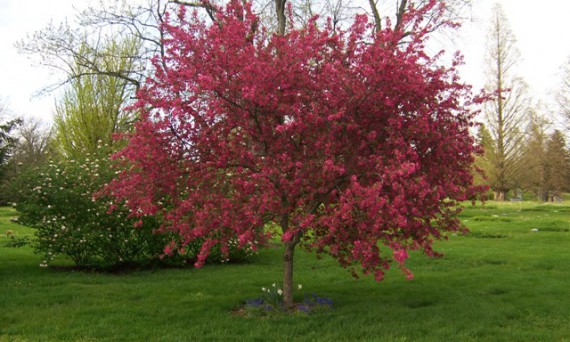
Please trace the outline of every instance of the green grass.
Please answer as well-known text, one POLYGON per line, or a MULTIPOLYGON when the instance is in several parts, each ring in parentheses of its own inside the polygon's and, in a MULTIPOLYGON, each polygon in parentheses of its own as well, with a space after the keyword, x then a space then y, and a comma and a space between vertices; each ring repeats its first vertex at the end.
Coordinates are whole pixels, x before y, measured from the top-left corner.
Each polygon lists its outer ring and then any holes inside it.
MULTIPOLYGON (((314 292, 334 299, 334 310, 307 315, 300 314, 260 318, 236 316, 230 312, 245 299, 259 297, 262 289, 281 278, 281 248, 264 249, 254 263, 208 266, 202 269, 159 269, 116 274, 71 271, 58 268, 39 269, 40 256, 34 255, 29 247, 13 249, 5 247, 5 230, 12 230, 16 236, 32 235, 32 230, 7 222, 15 213, 10 209, 0 208, 0 341, 296 341, 570 341, 570 206, 526 203, 490 204, 467 208, 461 217, 472 230, 468 235, 455 234, 435 246, 446 255, 435 260, 415 253, 408 264, 416 277, 408 282, 396 268, 388 274, 385 281, 378 283, 369 278, 356 280, 329 258, 318 260, 312 255, 297 250, 295 276, 296 280, 307 294, 314 292)), ((59 265, 70 265, 61 259, 59 265)))

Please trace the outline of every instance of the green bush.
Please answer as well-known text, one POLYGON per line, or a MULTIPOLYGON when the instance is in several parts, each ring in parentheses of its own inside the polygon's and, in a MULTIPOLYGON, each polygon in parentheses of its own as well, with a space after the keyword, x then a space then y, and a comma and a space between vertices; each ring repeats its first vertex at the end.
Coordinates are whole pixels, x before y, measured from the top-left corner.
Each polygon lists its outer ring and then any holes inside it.
POLYGON ((106 153, 94 156, 86 155, 84 160, 73 160, 51 161, 44 166, 26 173, 19 178, 15 184, 18 188, 17 207, 20 223, 37 229, 37 241, 33 244, 36 252, 45 256, 40 266, 46 266, 58 255, 67 255, 79 266, 86 267, 110 267, 156 260, 162 255, 164 247, 172 237, 154 232, 160 223, 153 217, 146 217, 136 229, 133 225, 140 219, 129 217, 129 211, 107 197, 95 197, 94 194, 113 178, 115 172, 106 153), (117 207, 114 211, 108 212, 111 206, 117 207))
MULTIPOLYGON (((199 240, 193 242, 182 252, 169 256, 163 255, 164 247, 177 238, 173 233, 161 233, 157 231, 162 222, 159 216, 147 216, 142 219, 131 217, 128 209, 120 203, 109 197, 94 195, 113 179, 117 171, 113 166, 108 154, 103 151, 97 155, 86 155, 83 160, 51 160, 45 165, 27 172, 20 176, 13 185, 18 190, 13 192, 18 194, 16 200, 20 223, 37 229, 36 234, 38 239, 32 243, 35 252, 44 256, 40 266, 45 267, 58 255, 68 256, 79 267, 108 268, 130 265, 142 265, 152 263, 166 263, 182 265, 195 260, 203 241, 199 240)), ((229 255, 224 255, 218 245, 214 246, 206 262, 213 263, 240 262, 249 260, 256 253, 249 247, 239 248, 237 242, 229 246, 229 255)))

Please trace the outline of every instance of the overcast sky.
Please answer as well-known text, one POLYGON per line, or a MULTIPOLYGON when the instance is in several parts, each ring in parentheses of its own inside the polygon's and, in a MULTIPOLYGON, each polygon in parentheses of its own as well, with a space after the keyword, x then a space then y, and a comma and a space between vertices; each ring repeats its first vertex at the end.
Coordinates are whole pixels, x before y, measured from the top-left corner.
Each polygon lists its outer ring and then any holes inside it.
MULTIPOLYGON (((517 39, 517 45, 521 53, 520 74, 529 84, 535 98, 547 104, 552 101, 550 95, 559 83, 559 69, 570 55, 570 47, 567 36, 570 31, 570 20, 566 19, 570 11, 570 0, 544 0, 540 1, 520 0, 474 0, 472 21, 465 23, 458 37, 448 50, 460 49, 465 56, 466 65, 462 70, 463 79, 478 89, 484 85, 484 61, 486 33, 492 5, 497 1, 502 4, 508 18, 510 26, 517 39)), ((64 0, 49 1, 43 0, 0 0, 0 98, 7 104, 13 115, 41 118, 47 121, 51 120, 55 100, 53 95, 34 99, 33 94, 43 87, 47 86, 54 77, 48 70, 32 66, 27 57, 17 53, 13 43, 26 37, 26 35, 44 27, 52 20, 57 23, 74 14, 73 6, 84 8, 90 1, 64 0)))

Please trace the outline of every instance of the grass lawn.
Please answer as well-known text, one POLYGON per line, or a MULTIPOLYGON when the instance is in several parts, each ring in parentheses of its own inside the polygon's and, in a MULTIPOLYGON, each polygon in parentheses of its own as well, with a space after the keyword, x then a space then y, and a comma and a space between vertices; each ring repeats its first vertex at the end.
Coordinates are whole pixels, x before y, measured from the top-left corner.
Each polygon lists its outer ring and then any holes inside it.
POLYGON ((34 235, 32 230, 10 223, 8 219, 16 214, 10 208, 0 208, 0 341, 294 341, 570 341, 570 205, 543 205, 532 203, 489 203, 484 206, 468 207, 461 216, 471 231, 469 235, 450 236, 449 240, 437 243, 437 249, 446 255, 434 260, 415 253, 408 264, 416 278, 408 281, 397 269, 390 272, 382 283, 377 283, 371 278, 356 280, 329 258, 318 260, 312 255, 297 250, 295 279, 304 286, 298 295, 315 293, 334 299, 334 310, 305 314, 259 318, 234 315, 230 312, 244 300, 261 296, 261 288, 281 279, 281 248, 264 249, 254 263, 207 266, 202 269, 160 269, 117 274, 69 271, 58 268, 39 268, 40 256, 34 255, 29 247, 17 248, 3 247, 8 240, 4 232, 11 229, 16 236, 34 235))

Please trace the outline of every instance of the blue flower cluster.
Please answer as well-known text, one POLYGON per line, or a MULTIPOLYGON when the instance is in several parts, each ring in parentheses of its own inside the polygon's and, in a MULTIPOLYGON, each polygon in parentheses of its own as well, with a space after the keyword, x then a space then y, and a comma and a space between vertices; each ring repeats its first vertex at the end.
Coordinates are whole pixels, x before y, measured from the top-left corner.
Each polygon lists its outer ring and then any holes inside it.
MULTIPOLYGON (((328 310, 333 308, 333 300, 327 297, 321 297, 314 293, 310 295, 305 297, 302 303, 297 304, 297 310, 301 312, 308 313, 319 310, 328 310)), ((278 307, 269 303, 263 298, 255 298, 246 300, 245 307, 251 309, 262 310, 266 312, 271 312, 275 310, 282 310, 283 308, 282 302, 278 307)))
POLYGON ((333 300, 327 297, 321 297, 314 293, 309 296, 305 296, 303 303, 298 304, 298 308, 300 311, 308 313, 317 309, 332 309, 334 304, 333 300))

